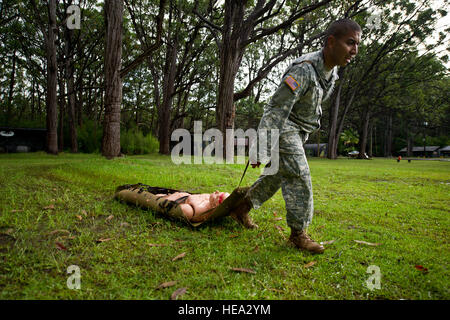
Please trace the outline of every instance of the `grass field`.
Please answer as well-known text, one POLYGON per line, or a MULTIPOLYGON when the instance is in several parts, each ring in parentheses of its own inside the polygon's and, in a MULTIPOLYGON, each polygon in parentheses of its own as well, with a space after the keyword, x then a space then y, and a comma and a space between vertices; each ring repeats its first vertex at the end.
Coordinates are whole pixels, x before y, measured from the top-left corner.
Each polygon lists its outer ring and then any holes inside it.
MULTIPOLYGON (((99 155, 82 155, 62 154, 55 156, 37 153, 0 155, 0 299, 169 299, 177 289, 186 288, 180 299, 449 299, 449 252, 450 162, 428 161, 397 162, 392 160, 309 159, 314 189, 315 211, 313 222, 308 231, 315 240, 329 242, 323 255, 314 255, 299 251, 286 243, 290 229, 286 226, 284 203, 280 191, 252 215, 259 226, 257 230, 245 230, 228 217, 195 229, 180 222, 169 221, 153 213, 115 201, 113 197, 115 187, 122 184, 140 182, 151 185, 188 190, 193 192, 232 191, 239 181, 245 165, 173 165, 169 157, 156 155, 125 157, 107 161, 99 155), (67 269, 71 264, 80 267, 81 289, 69 290, 67 269), (377 276, 367 271, 379 267, 379 288, 369 288, 366 281, 377 276), (253 272, 236 272, 231 268, 243 268, 253 272), (184 257, 172 261, 175 257, 184 253, 184 257), (156 288, 165 282, 168 287, 156 288)), ((250 167, 242 185, 249 185, 257 178, 259 171, 250 167)))

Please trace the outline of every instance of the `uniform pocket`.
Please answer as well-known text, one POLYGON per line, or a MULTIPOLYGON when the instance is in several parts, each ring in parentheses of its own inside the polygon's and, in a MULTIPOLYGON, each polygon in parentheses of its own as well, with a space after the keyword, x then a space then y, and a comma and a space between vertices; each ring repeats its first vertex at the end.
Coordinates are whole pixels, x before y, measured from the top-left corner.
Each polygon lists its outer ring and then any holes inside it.
POLYGON ((291 131, 287 132, 283 132, 280 134, 279 141, 279 153, 294 154, 304 154, 304 150, 303 146, 302 135, 298 132, 300 131, 291 131))
POLYGON ((302 180, 307 178, 310 176, 310 172, 306 157, 304 153, 302 154, 282 154, 280 157, 280 170, 282 175, 286 177, 291 177, 289 178, 296 177, 302 179, 302 180))

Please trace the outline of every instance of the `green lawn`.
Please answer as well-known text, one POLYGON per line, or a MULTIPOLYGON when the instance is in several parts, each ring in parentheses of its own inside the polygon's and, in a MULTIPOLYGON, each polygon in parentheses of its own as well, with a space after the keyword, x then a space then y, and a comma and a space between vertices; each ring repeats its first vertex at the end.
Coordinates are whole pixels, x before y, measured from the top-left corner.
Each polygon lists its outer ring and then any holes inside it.
MULTIPOLYGON (((333 241, 322 256, 299 251, 285 242, 290 233, 285 221, 284 203, 280 191, 252 215, 260 228, 256 230, 243 229, 229 217, 194 229, 180 222, 169 221, 153 213, 115 201, 113 195, 115 187, 122 184, 142 182, 150 185, 189 190, 193 192, 232 191, 239 181, 245 165, 173 165, 169 157, 155 155, 127 157, 107 161, 99 155, 83 155, 61 154, 57 156, 38 154, 0 154, 0 299, 169 299, 175 290, 186 287, 186 292, 179 299, 449 299, 449 250, 450 162, 430 161, 362 160, 339 159, 335 161, 309 158, 315 199, 315 216, 308 232, 318 241, 333 241), (72 290, 67 287, 69 265, 78 265, 81 275, 81 290, 72 290), (380 271, 380 289, 369 290, 365 281, 372 275, 366 271, 374 264, 380 271), (159 284, 176 280, 173 286, 157 289, 159 284), (232 268, 252 269, 255 273, 235 272, 232 268), (177 256, 183 253, 185 257, 172 261, 177 256), (354 240, 378 245, 372 246, 354 240)), ((242 185, 249 185, 257 178, 259 170, 249 168, 242 185)))

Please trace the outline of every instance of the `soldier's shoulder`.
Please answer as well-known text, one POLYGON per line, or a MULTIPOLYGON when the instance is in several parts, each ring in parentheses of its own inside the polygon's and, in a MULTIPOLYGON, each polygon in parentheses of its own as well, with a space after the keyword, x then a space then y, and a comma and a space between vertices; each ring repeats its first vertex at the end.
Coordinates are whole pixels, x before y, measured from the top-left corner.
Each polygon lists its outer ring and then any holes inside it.
POLYGON ((303 55, 292 62, 291 67, 291 68, 294 72, 295 70, 301 72, 309 72, 309 73, 314 71, 314 67, 313 66, 316 56, 316 52, 315 52, 303 55))
POLYGON ((311 79, 310 78, 314 71, 313 67, 308 63, 297 62, 293 62, 285 74, 285 77, 291 75, 289 76, 293 76, 296 79, 303 79, 303 81, 311 79))

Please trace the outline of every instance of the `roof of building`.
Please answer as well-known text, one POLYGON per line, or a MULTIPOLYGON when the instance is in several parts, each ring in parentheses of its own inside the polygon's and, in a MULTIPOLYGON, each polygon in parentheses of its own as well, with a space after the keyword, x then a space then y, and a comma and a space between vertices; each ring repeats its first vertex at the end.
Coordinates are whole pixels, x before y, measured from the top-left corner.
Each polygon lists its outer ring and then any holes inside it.
POLYGON ((450 151, 450 146, 446 146, 439 149, 440 152, 445 151, 450 151))
MULTIPOLYGON (((427 152, 431 152, 435 151, 441 147, 438 146, 425 146, 425 151, 427 152)), ((424 151, 424 147, 422 146, 417 146, 419 147, 414 147, 412 148, 412 152, 422 152, 424 151)), ((406 152, 407 150, 406 146, 405 148, 402 149, 398 152, 406 152)))

